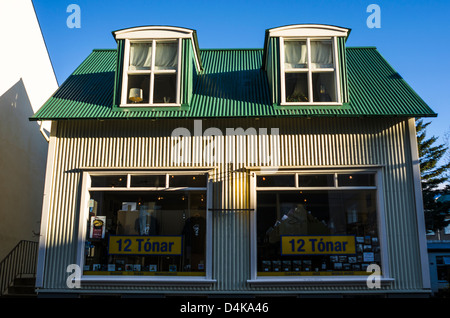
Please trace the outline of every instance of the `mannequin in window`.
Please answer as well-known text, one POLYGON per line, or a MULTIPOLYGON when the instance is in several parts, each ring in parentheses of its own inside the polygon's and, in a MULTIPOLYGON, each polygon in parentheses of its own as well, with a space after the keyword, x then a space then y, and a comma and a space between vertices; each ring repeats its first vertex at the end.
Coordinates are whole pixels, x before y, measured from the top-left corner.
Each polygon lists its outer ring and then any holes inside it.
POLYGON ((157 220, 153 215, 156 209, 155 202, 150 202, 140 206, 139 214, 139 218, 136 222, 136 229, 140 235, 157 235, 159 231, 159 225, 157 220))
POLYGON ((183 233, 185 235, 185 239, 186 247, 190 247, 192 253, 203 253, 204 251, 205 240, 206 228, 206 223, 205 218, 200 215, 200 213, 195 213, 193 216, 187 219, 184 226, 183 233))
POLYGON ((185 245, 186 259, 187 263, 190 264, 192 269, 197 269, 199 265, 203 263, 204 261, 205 242, 206 236, 206 222, 205 218, 200 215, 200 213, 195 213, 194 215, 186 220, 183 230, 184 241, 185 245))

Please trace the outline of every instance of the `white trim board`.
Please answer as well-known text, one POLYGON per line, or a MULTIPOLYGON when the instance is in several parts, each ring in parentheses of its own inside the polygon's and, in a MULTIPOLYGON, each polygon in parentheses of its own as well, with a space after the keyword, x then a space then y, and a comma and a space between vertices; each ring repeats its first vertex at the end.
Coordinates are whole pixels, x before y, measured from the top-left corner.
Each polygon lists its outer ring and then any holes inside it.
POLYGON ((142 27, 138 27, 120 30, 113 32, 113 34, 116 40, 123 39, 150 39, 173 38, 191 38, 194 30, 184 28, 167 26, 144 26, 142 27))
POLYGON ((269 36, 274 37, 290 37, 309 36, 307 37, 316 36, 320 37, 327 36, 342 36, 346 37, 349 33, 349 29, 335 26, 318 24, 306 24, 302 25, 299 24, 295 25, 291 25, 274 28, 268 30, 269 36))

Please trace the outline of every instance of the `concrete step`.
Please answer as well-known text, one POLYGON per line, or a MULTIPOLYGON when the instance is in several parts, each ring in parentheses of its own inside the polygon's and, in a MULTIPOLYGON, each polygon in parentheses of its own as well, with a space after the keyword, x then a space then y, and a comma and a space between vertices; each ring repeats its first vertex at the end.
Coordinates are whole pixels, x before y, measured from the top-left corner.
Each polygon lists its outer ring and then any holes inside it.
POLYGON ((13 285, 9 287, 7 292, 7 296, 20 297, 36 297, 35 286, 35 278, 33 277, 25 277, 21 278, 17 278, 14 280, 13 285))

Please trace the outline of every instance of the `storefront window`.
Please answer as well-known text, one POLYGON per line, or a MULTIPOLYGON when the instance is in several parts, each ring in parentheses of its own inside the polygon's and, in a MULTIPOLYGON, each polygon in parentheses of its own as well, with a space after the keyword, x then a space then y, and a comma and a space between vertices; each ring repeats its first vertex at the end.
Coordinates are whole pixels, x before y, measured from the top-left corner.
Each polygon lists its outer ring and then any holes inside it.
POLYGON ((438 281, 445 281, 450 282, 450 256, 436 256, 436 260, 437 270, 438 281))
MULTIPOLYGON (((299 187, 295 189, 269 189, 257 188, 257 276, 312 276, 370 275, 365 271, 370 264, 378 264, 381 268, 381 263, 377 208, 377 190, 373 181, 376 174, 366 175, 357 175, 354 179, 365 181, 354 183, 364 185, 364 189, 360 189, 356 186, 351 187, 347 182, 345 190, 332 181, 339 180, 339 175, 325 175, 311 175, 299 176, 299 187), (302 191, 301 184, 310 189, 302 191), (320 189, 321 186, 328 189, 320 189)), ((343 178, 350 178, 347 173, 343 178)))
POLYGON ((207 223, 206 218, 206 176, 199 176, 203 182, 199 188, 193 189, 185 188, 181 190, 171 189, 167 191, 154 191, 145 189, 141 187, 166 187, 165 180, 169 180, 171 176, 151 176, 147 178, 143 176, 128 176, 132 178, 126 191, 90 188, 89 212, 86 235, 84 259, 84 275, 126 275, 149 276, 153 275, 166 276, 205 276, 206 244, 207 223))

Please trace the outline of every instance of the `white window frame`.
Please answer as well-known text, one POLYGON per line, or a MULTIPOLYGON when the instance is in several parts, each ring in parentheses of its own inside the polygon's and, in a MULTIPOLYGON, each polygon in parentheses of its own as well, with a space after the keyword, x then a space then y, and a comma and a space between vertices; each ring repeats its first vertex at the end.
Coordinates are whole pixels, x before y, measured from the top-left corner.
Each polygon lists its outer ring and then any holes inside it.
POLYGON ((280 63, 281 103, 279 104, 286 106, 292 106, 301 105, 305 106, 324 105, 335 106, 342 105, 340 86, 340 75, 338 54, 337 47, 337 36, 325 37, 306 37, 280 37, 280 63), (333 70, 335 77, 335 90, 336 94, 335 98, 336 102, 314 102, 313 97, 312 74, 322 72, 332 72, 333 70), (308 89, 308 102, 287 102, 286 99, 285 73, 307 73, 308 89), (332 40, 334 68, 311 69, 311 46, 310 44, 311 40, 332 40), (284 41, 296 41, 298 40, 307 42, 307 68, 287 69, 285 67, 285 58, 284 41))
POLYGON ((182 38, 156 38, 154 39, 125 39, 122 81, 121 100, 120 107, 176 107, 181 106, 181 94, 180 90, 181 84, 181 76, 182 50, 182 38), (175 103, 153 103, 154 76, 160 74, 176 74, 177 75, 176 82, 176 99, 175 103), (177 64, 177 70, 155 70, 155 64, 156 48, 157 42, 163 42, 166 41, 177 41, 178 45, 177 64), (149 96, 149 103, 128 103, 128 75, 150 75, 149 96), (130 70, 128 69, 130 58, 130 53, 131 43, 152 43, 152 61, 150 70, 130 70))
POLYGON ((80 285, 116 284, 118 283, 132 286, 137 285, 141 286, 146 285, 150 286, 157 285, 162 286, 183 285, 209 286, 217 281, 212 278, 212 190, 212 180, 208 177, 209 171, 204 170, 194 171, 191 170, 187 171, 127 171, 115 170, 113 171, 83 171, 82 178, 82 188, 80 204, 80 211, 78 231, 78 242, 76 259, 76 263, 83 270, 85 262, 84 248, 86 240, 87 222, 89 214, 89 209, 90 191, 170 191, 185 190, 189 191, 202 190, 206 191, 206 220, 207 230, 206 234, 205 263, 205 276, 147 276, 93 275, 84 275, 81 269, 80 285), (169 175, 206 175, 207 182, 206 187, 199 188, 195 187, 185 187, 169 188, 169 175), (131 187, 131 176, 136 175, 162 175, 166 174, 166 183, 165 187, 131 187), (112 176, 115 175, 127 175, 126 187, 117 187, 113 188, 107 187, 91 187, 91 176, 112 176))
POLYGON ((390 277, 390 272, 388 264, 388 257, 385 227, 385 216, 383 191, 382 168, 369 167, 370 168, 322 170, 289 170, 281 171, 275 174, 269 174, 259 171, 251 172, 252 181, 251 184, 251 206, 252 210, 250 231, 251 239, 251 245, 250 278, 247 282, 252 285, 257 286, 291 286, 296 285, 300 286, 315 285, 340 285, 349 283, 354 284, 366 285, 368 276, 352 276, 348 275, 336 276, 258 276, 257 273, 257 204, 257 191, 271 191, 275 190, 279 191, 300 190, 353 190, 376 189, 378 232, 380 246, 381 266, 382 275, 380 280, 383 285, 392 283, 394 279, 390 277), (337 174, 356 174, 359 173, 375 173, 375 186, 341 187, 337 187, 337 174), (273 176, 282 174, 295 175, 295 186, 291 187, 257 187, 256 181, 258 176, 264 175, 273 176), (306 175, 325 174, 334 174, 334 186, 330 187, 300 187, 298 184, 298 176, 302 174, 306 175))

